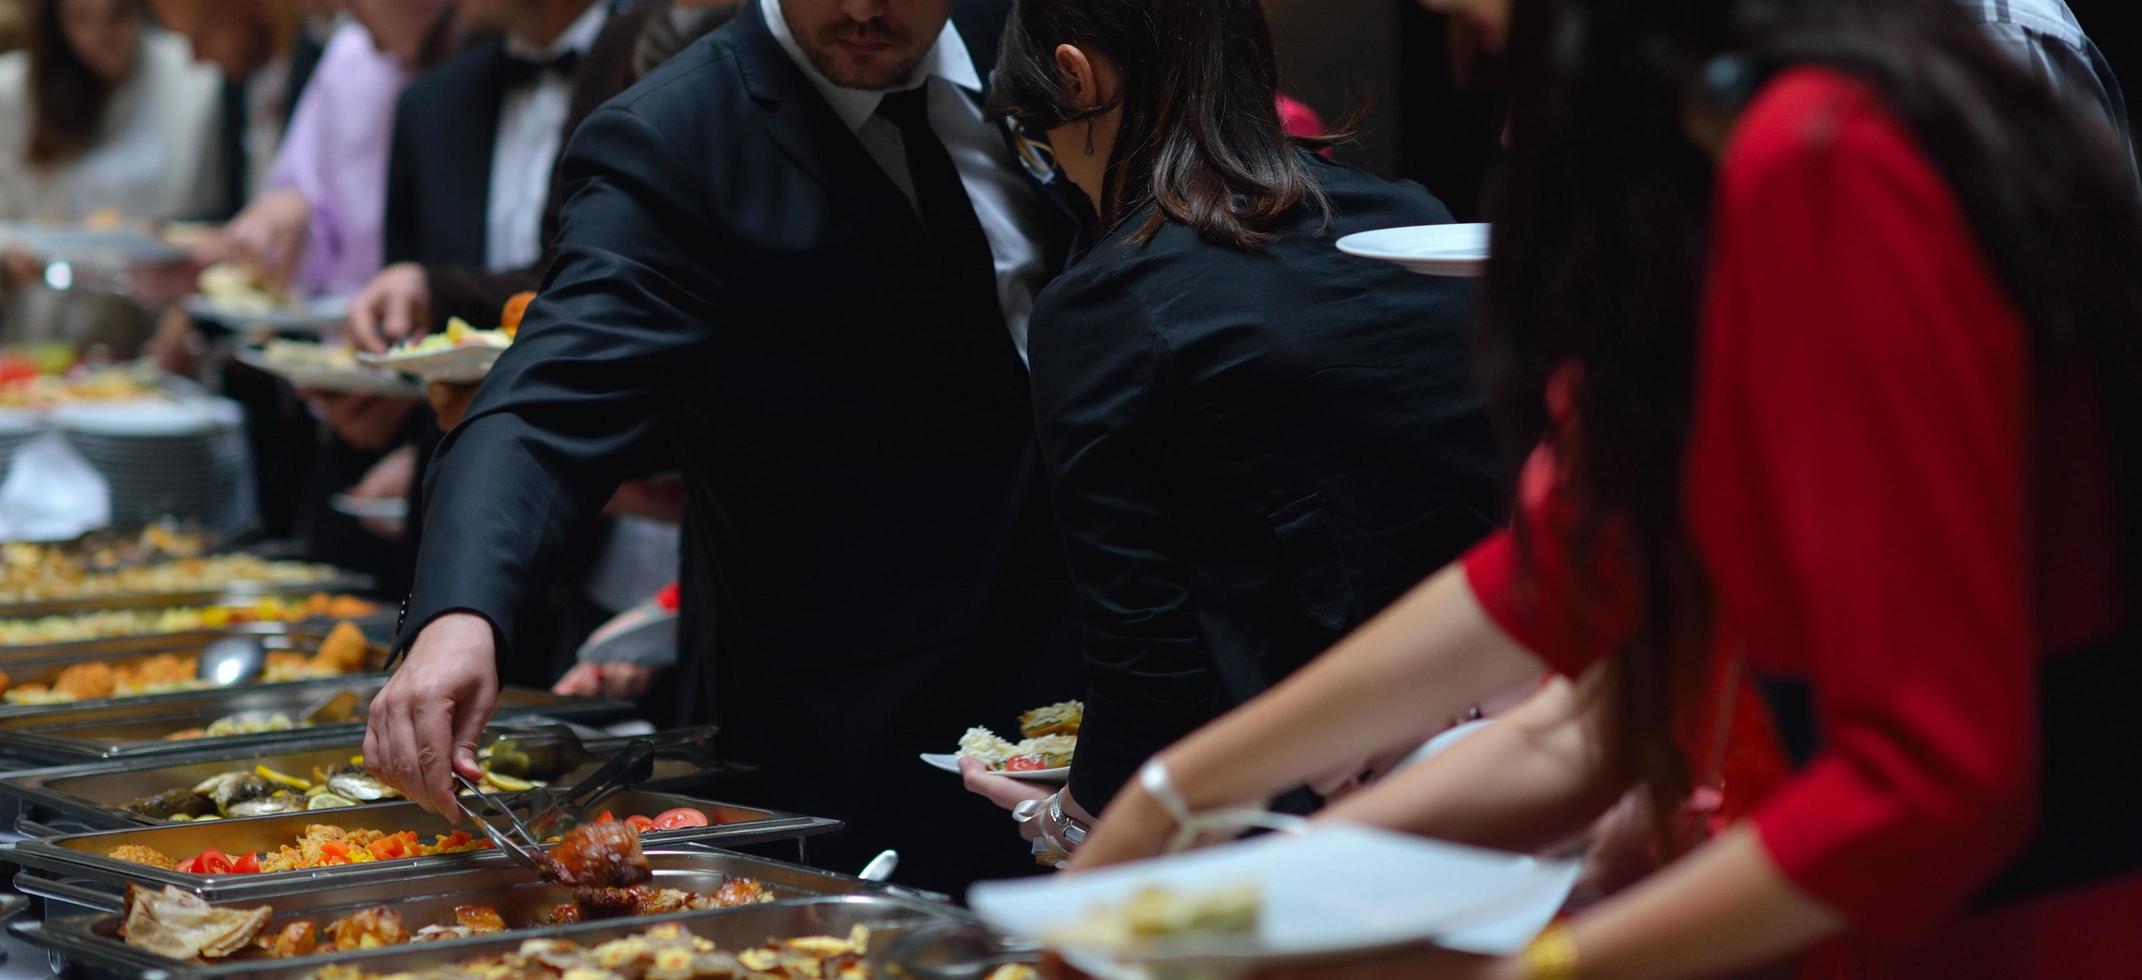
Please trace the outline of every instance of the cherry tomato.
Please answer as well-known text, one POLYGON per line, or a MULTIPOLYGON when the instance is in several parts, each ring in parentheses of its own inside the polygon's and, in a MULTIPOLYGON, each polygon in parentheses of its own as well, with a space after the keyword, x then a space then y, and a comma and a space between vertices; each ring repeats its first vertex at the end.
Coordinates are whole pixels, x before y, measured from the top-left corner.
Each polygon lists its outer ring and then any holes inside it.
POLYGON ((709 822, 707 816, 699 810, 688 808, 677 808, 663 812, 652 819, 652 830, 663 831, 707 826, 709 822))
POLYGON ((1046 758, 1038 754, 1025 754, 1011 757, 1005 761, 1002 770, 1009 772, 1029 772, 1043 770, 1049 768, 1046 758))
POLYGON ((192 873, 209 875, 231 873, 232 867, 230 859, 215 848, 204 851, 194 859, 195 869, 192 873))
POLYGON ((644 815, 636 814, 626 817, 626 822, 633 827, 636 832, 645 833, 653 826, 654 820, 644 815))
POLYGON ((261 873, 261 868, 257 854, 253 852, 247 852, 231 864, 230 869, 232 873, 248 874, 261 873))
POLYGON ((611 812, 606 810, 602 812, 595 818, 594 822, 598 824, 614 822, 614 818, 611 812))

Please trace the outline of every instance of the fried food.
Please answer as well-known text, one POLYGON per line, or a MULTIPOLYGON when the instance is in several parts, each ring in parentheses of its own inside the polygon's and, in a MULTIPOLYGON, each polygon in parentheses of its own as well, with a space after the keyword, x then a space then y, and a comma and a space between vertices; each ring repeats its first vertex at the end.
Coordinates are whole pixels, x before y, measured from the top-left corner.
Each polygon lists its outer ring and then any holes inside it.
POLYGON ((412 939, 399 913, 385 906, 373 906, 336 920, 326 927, 326 936, 339 952, 406 944, 412 939))
POLYGON ((227 587, 235 583, 302 584, 329 578, 337 573, 331 566, 295 561, 271 561, 243 553, 183 558, 92 572, 60 550, 31 548, 27 551, 11 549, 0 582, 0 602, 16 602, 77 599, 124 594, 152 594, 205 591, 227 587))
POLYGON ((128 945, 175 959, 219 959, 233 955, 253 944, 270 920, 270 909, 263 907, 249 910, 217 909, 193 894, 169 885, 159 893, 130 884, 124 899, 125 912, 119 932, 128 945))
POLYGON ((108 663, 97 661, 72 665, 62 669, 53 685, 53 690, 74 700, 87 700, 108 697, 116 690, 116 673, 108 663))
MULTIPOLYGON (((731 954, 675 923, 664 923, 641 933, 585 947, 564 939, 530 939, 514 951, 395 975, 396 980, 429 980, 435 978, 498 977, 531 978, 569 977, 590 980, 656 977, 672 980, 754 977, 859 980, 869 975, 864 960, 872 936, 868 927, 856 926, 847 937, 815 936, 778 940, 731 954)), ((372 980, 376 976, 351 965, 333 965, 314 975, 319 980, 372 980)))
POLYGON ((318 929, 314 923, 308 920, 301 920, 289 924, 269 938, 262 939, 262 947, 267 955, 273 958, 288 958, 309 955, 317 950, 319 943, 318 929))
POLYGON ((1261 891, 1253 883, 1195 892, 1183 892, 1157 886, 1142 888, 1120 904, 1095 907, 1087 916, 1045 938, 1056 946, 1126 951, 1178 938, 1234 935, 1256 932, 1261 915, 1261 891))
POLYGON ((0 646, 44 645, 121 637, 147 636, 219 630, 237 624, 256 622, 294 623, 312 619, 347 619, 372 615, 378 609, 373 603, 353 596, 316 593, 306 598, 266 597, 250 604, 152 609, 110 609, 23 619, 0 619, 0 646))
POLYGON ((108 855, 113 858, 164 870, 171 870, 175 868, 176 862, 170 857, 152 847, 136 844, 126 844, 114 848, 108 855))
POLYGON ((1083 717, 1083 704, 1075 699, 1045 706, 1027 711, 1020 716, 1020 730, 1023 737, 1032 738, 1053 735, 1077 735, 1081 726, 1083 717))
POLYGON ((594 822, 574 828, 545 856, 546 871, 553 880, 572 887, 586 889, 623 888, 644 883, 652 878, 651 867, 639 844, 638 833, 629 822, 611 820, 594 822))
POLYGON ((345 621, 338 624, 322 642, 310 661, 312 667, 320 672, 338 675, 358 672, 363 669, 370 646, 362 631, 352 623, 345 621))

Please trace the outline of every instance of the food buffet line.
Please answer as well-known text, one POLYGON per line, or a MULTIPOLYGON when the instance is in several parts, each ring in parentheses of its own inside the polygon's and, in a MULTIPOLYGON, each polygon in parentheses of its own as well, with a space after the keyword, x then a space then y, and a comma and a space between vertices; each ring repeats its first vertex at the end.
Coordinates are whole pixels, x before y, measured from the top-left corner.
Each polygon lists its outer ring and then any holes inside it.
POLYGON ((12 959, 5 975, 218 977, 555 976, 586 968, 633 976, 1034 976, 1024 963, 975 965, 973 951, 996 949, 972 917, 942 897, 803 866, 810 838, 840 828, 837 822, 716 799, 731 764, 715 756, 710 728, 621 737, 594 726, 620 719, 630 705, 508 687, 480 752, 483 778, 468 790, 500 802, 540 829, 541 864, 524 868, 483 834, 423 811, 362 767, 364 707, 382 683, 391 612, 363 595, 366 581, 333 568, 215 548, 207 537, 154 528, 139 536, 50 545, 8 544, 0 578, 0 800, 12 959), (233 676, 217 664, 236 642, 260 662, 233 676))

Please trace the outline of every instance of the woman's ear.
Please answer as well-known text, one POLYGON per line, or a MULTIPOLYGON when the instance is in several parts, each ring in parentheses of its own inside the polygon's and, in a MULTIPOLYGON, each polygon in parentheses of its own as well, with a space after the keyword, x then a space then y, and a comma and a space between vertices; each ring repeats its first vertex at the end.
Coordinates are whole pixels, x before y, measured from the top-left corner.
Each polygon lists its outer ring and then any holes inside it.
POLYGON ((1066 96, 1074 103, 1089 110, 1100 105, 1104 102, 1098 90, 1098 80, 1093 64, 1082 50, 1070 44, 1059 44, 1055 50, 1055 59, 1066 96))

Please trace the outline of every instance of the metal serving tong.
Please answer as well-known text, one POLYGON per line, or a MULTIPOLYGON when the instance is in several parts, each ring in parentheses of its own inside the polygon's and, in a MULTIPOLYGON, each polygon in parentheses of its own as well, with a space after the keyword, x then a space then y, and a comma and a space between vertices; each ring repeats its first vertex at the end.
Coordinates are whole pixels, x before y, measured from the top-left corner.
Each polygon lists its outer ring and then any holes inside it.
POLYGON ((487 838, 517 864, 553 878, 542 844, 543 835, 563 818, 582 816, 587 808, 616 791, 646 780, 652 776, 655 746, 647 739, 635 739, 588 777, 571 788, 553 796, 540 812, 524 823, 511 806, 497 799, 456 771, 453 778, 466 793, 455 795, 456 804, 483 832, 487 838))
POLYGON ((542 852, 540 841, 508 806, 456 771, 453 778, 464 792, 455 796, 455 803, 477 826, 495 846, 517 864, 534 871, 548 879, 552 874, 542 852), (505 826, 499 826, 488 813, 495 813, 503 818, 505 826), (472 799, 480 801, 481 807, 471 804, 472 799))

